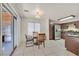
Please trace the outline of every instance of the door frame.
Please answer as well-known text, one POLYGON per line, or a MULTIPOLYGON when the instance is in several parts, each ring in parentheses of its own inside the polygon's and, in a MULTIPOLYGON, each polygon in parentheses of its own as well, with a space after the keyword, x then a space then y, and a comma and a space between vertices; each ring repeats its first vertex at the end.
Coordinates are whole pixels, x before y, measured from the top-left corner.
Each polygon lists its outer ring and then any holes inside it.
MULTIPOLYGON (((15 23, 14 23, 16 19, 16 23, 17 21, 17 17, 15 16, 13 16, 13 48, 14 50, 17 46, 17 43, 15 47, 14 45, 15 41, 14 42, 15 38, 15 33, 14 35, 15 29, 15 23)), ((17 25, 16 24, 16 26, 17 26, 17 25)), ((16 31, 17 31, 17 30, 16 29, 16 31)), ((16 37, 16 39, 17 39, 17 38, 16 37)))

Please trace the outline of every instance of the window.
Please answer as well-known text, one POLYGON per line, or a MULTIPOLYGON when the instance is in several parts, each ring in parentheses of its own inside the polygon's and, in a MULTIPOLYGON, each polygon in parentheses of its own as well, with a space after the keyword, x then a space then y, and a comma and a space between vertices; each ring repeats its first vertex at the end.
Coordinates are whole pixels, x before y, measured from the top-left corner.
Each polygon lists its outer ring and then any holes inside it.
POLYGON ((39 23, 35 23, 35 32, 40 32, 40 24, 39 23))
POLYGON ((33 32, 40 32, 40 23, 28 23, 28 35, 33 35, 33 32))

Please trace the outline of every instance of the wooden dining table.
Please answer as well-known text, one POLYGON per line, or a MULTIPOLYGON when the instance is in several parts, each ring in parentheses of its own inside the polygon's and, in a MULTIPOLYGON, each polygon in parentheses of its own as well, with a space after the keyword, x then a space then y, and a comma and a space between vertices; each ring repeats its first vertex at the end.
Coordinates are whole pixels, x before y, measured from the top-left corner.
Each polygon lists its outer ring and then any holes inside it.
POLYGON ((33 33, 35 34, 33 38, 34 38, 34 44, 39 46, 38 47, 39 49, 40 44, 44 43, 43 44, 44 48, 45 46, 45 39, 47 39, 42 37, 43 34, 45 38, 46 37, 45 34, 46 33, 38 32, 33 33))
POLYGON ((46 33, 40 32, 34 32, 35 35, 33 35, 33 39, 39 40, 38 39, 38 35, 42 35, 46 33))

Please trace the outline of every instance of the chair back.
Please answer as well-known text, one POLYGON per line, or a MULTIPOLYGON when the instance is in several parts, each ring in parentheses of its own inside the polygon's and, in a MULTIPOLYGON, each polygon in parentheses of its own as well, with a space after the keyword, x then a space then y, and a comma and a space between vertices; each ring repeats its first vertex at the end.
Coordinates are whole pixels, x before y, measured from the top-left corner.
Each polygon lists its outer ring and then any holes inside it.
POLYGON ((38 36, 38 41, 42 42, 46 40, 46 38, 45 33, 39 33, 38 36))
POLYGON ((37 37, 38 36, 38 32, 33 32, 33 37, 37 37))
POLYGON ((25 33, 25 36, 26 40, 32 40, 33 38, 34 37, 30 35, 26 35, 25 33))

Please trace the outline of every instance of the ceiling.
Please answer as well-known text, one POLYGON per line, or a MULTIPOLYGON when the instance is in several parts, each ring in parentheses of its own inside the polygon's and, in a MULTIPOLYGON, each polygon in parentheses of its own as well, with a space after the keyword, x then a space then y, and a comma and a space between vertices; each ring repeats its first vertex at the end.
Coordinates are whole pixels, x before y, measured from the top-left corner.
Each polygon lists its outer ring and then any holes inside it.
POLYGON ((22 18, 26 18, 31 17, 29 18, 34 17, 35 17, 35 12, 36 8, 40 8, 43 12, 43 15, 39 18, 46 18, 44 19, 48 18, 46 19, 56 20, 70 15, 76 15, 76 18, 79 18, 79 4, 77 3, 34 3, 36 4, 32 3, 14 3, 16 4, 12 4, 15 8, 19 14, 22 18), (24 10, 29 10, 25 12, 24 10))

